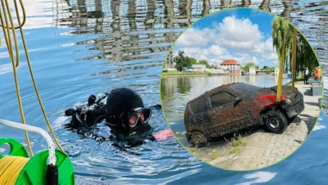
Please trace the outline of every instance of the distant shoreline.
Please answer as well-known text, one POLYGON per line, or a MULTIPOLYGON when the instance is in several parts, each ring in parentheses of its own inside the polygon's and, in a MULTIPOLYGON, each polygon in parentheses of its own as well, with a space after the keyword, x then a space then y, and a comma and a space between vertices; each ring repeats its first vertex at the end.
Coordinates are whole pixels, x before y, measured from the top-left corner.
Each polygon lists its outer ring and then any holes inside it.
MULTIPOLYGON (((176 71, 164 71, 166 72, 162 72, 162 77, 188 77, 205 76, 252 76, 256 77, 265 76, 276 76, 273 74, 264 74, 248 75, 249 74, 243 75, 232 75, 228 73, 226 74, 220 74, 212 73, 204 71, 182 71, 184 72, 176 71)), ((283 77, 283 79, 289 79, 288 77, 283 77)), ((285 75, 287 76, 287 74, 285 75)), ((300 80, 299 78, 298 80, 300 80)))
POLYGON ((183 72, 175 71, 170 71, 166 72, 162 72, 162 76, 166 77, 177 76, 225 76, 230 74, 218 74, 207 72, 197 72, 193 71, 187 72, 188 71, 183 72))

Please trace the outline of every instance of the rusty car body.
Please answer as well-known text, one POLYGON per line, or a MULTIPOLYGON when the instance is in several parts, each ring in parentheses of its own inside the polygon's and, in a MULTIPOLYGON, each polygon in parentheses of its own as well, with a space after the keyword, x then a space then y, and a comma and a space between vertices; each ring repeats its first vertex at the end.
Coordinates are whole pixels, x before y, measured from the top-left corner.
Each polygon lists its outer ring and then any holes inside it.
POLYGON ((290 86, 283 86, 282 89, 281 101, 276 101, 276 95, 277 87, 263 88, 256 86, 243 83, 234 83, 232 84, 223 85, 206 92, 187 103, 184 114, 184 122, 186 130, 186 136, 189 142, 198 147, 204 146, 208 141, 230 133, 232 133, 258 125, 262 125, 267 131, 275 133, 283 133, 291 121, 304 110, 303 94, 295 88, 290 86))

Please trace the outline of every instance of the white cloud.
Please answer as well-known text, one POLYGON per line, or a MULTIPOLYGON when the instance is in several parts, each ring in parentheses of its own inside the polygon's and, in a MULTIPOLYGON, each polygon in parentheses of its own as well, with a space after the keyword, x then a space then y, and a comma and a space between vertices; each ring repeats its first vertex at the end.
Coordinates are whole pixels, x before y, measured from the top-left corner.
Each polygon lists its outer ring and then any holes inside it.
POLYGON ((204 53, 204 48, 196 47, 188 47, 184 48, 184 50, 185 54, 195 56, 199 55, 203 53, 204 53))
POLYGON ((229 53, 227 51, 226 49, 221 47, 218 45, 213 45, 209 47, 208 52, 212 54, 212 55, 219 56, 225 55, 229 53))
MULTIPOLYGON (((187 47, 183 48, 185 54, 190 57, 194 58, 198 60, 206 60, 211 64, 218 64, 228 59, 234 59, 238 61, 241 65, 244 65, 249 62, 253 62, 258 65, 262 60, 248 53, 239 53, 238 55, 234 55, 230 54, 227 50, 217 45, 213 45, 208 48, 192 47, 187 47)), ((179 51, 175 50, 174 53, 178 52, 179 51)), ((174 55, 175 56, 178 54, 174 55)))
POLYGON ((248 19, 237 19, 237 18, 233 16, 231 17, 227 17, 223 19, 222 23, 219 23, 219 27, 220 35, 221 36, 228 40, 241 42, 254 41, 258 41, 262 39, 263 37, 262 33, 258 30, 258 25, 254 24, 248 19))
POLYGON ((248 19, 238 19, 234 16, 230 16, 223 19, 222 23, 213 23, 214 28, 211 29, 207 28, 202 29, 196 28, 190 28, 181 35, 177 41, 176 44, 180 46, 189 47, 200 47, 205 45, 210 42, 214 42, 218 45, 223 46, 228 48, 247 49, 253 48, 263 38, 263 34, 259 31, 258 25, 254 24, 248 19))
MULTIPOLYGON (((198 60, 206 60, 211 64, 217 64, 227 59, 231 59, 232 57, 226 49, 221 47, 217 45, 213 45, 208 48, 194 47, 187 47, 183 48, 185 54, 189 56, 198 60)), ((176 53, 177 53, 177 51, 173 52, 176 53)))
POLYGON ((273 45, 273 41, 271 36, 270 38, 265 41, 266 42, 261 42, 255 45, 254 48, 255 48, 254 52, 259 53, 266 52, 270 52, 274 51, 273 45))
POLYGON ((252 23, 248 18, 239 19, 234 16, 224 17, 221 23, 215 22, 211 25, 215 28, 206 28, 202 29, 196 28, 190 28, 185 32, 182 35, 178 40, 176 44, 178 46, 183 46, 180 49, 185 51, 185 54, 198 60, 204 59, 213 64, 217 64, 228 59, 235 59, 243 65, 249 62, 253 62, 259 65, 261 62, 272 63, 273 65, 277 64, 278 58, 277 54, 272 45, 272 39, 271 37, 264 40, 264 35, 259 29, 258 25, 252 23))
POLYGON ((215 33, 215 31, 207 28, 201 30, 197 28, 190 28, 182 34, 177 41, 176 44, 180 46, 189 47, 194 46, 192 47, 201 46, 205 46, 210 40, 212 35, 213 36, 215 33))
POLYGON ((208 57, 204 55, 200 55, 199 58, 199 60, 208 60, 208 57))
POLYGON ((255 45, 263 38, 263 34, 260 31, 257 24, 253 24, 249 19, 238 19, 234 16, 230 16, 232 17, 228 17, 224 18, 222 22, 218 24, 217 28, 219 32, 217 43, 220 43, 221 45, 229 48, 246 49, 252 48, 255 45))
POLYGON ((248 62, 252 62, 256 64, 257 65, 262 61, 260 60, 256 57, 255 56, 247 55, 248 56, 239 57, 235 57, 236 60, 242 65, 244 65, 248 63, 248 62))
POLYGON ((267 60, 271 60, 278 61, 278 58, 277 53, 272 53, 274 52, 268 53, 270 52, 266 53, 265 53, 261 55, 263 58, 267 60))

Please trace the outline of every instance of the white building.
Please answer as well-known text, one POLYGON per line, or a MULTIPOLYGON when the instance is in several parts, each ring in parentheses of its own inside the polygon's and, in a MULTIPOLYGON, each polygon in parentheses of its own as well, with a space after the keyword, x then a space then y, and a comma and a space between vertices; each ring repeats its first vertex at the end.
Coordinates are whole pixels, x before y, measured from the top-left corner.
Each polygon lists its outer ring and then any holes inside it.
POLYGON ((230 74, 233 75, 239 76, 241 75, 240 64, 235 60, 226 60, 220 63, 220 65, 221 69, 225 70, 230 71, 230 74))
POLYGON ((249 75, 256 75, 256 67, 255 66, 251 66, 249 69, 249 75))
MULTIPOLYGON (((279 71, 279 67, 276 67, 275 70, 275 76, 278 77, 279 73, 280 69, 279 71)), ((287 73, 283 73, 283 75, 282 75, 284 79, 288 78, 288 74, 287 73)))
POLYGON ((276 77, 277 76, 279 75, 279 67, 276 67, 274 72, 276 77))
POLYGON ((221 69, 206 69, 204 70, 213 74, 228 74, 228 72, 221 69))

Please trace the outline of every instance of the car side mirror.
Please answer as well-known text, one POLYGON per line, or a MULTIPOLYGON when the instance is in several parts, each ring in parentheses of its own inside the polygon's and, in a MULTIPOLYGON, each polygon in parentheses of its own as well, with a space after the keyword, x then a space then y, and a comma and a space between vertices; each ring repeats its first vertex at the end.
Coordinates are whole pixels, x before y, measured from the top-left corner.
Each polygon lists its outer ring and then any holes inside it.
POLYGON ((243 98, 237 97, 235 101, 234 106, 238 105, 242 100, 242 99, 243 98))

